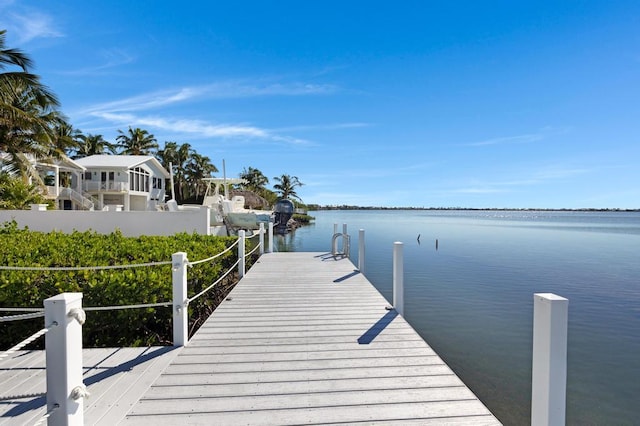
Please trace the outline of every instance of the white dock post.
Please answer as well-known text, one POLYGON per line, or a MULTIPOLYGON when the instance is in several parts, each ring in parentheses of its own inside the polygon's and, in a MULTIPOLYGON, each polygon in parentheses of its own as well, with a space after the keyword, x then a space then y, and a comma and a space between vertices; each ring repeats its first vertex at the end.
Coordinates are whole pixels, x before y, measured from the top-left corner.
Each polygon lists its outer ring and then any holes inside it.
POLYGON ((177 252, 172 255, 172 268, 173 298, 173 346, 184 346, 188 341, 188 306, 186 302, 187 298, 187 254, 183 252, 177 252))
POLYGON ((334 223, 333 227, 334 225, 333 234, 336 235, 334 234, 338 233, 338 225, 339 224, 335 223, 334 223))
POLYGON ((403 315, 404 313, 404 288, 403 277, 404 279, 403 270, 403 242, 394 242, 393 257, 393 305, 398 314, 403 315))
POLYGON ((239 258, 238 270, 239 278, 244 277, 245 273, 245 230, 239 230, 238 233, 239 242, 238 247, 238 260, 239 258))
POLYGON ((268 227, 268 237, 269 241, 268 248, 268 253, 272 253, 273 251, 273 239, 274 235, 273 228, 273 223, 271 222, 269 222, 268 227))
POLYGON ((45 336, 46 356, 47 412, 52 412, 47 423, 51 425, 84 425, 83 407, 84 386, 82 380, 82 324, 84 320, 84 312, 82 312, 82 293, 63 293, 44 300, 45 314, 45 328, 57 323, 45 336), (72 314, 72 310, 82 316, 82 321, 72 314))
POLYGON ((361 274, 365 274, 365 230, 360 228, 359 232, 359 236, 358 243, 359 241, 358 262, 358 269, 361 274))
POLYGON ((264 223, 260 223, 259 226, 259 253, 260 255, 264 254, 264 234, 265 232, 264 223))
POLYGON ((568 307, 568 299, 549 293, 536 293, 534 299, 533 346, 532 369, 532 393, 531 426, 552 426, 565 424, 566 406, 567 341, 568 307))

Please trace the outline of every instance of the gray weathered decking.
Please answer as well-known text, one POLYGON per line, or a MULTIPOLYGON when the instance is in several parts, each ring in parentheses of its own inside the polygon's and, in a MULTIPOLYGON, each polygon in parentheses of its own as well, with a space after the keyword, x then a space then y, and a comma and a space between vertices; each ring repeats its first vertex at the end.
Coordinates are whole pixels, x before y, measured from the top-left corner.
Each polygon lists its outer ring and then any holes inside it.
POLYGON ((232 425, 368 423, 399 424, 500 424, 489 411, 405 321, 393 311, 386 311, 387 302, 347 259, 337 260, 322 253, 279 253, 264 255, 175 358, 126 416, 124 423, 149 425, 182 424, 232 425))
MULTIPOLYGON (((92 396, 84 400, 85 425, 139 424, 153 426, 180 424, 232 425, 373 423, 402 424, 494 425, 500 423, 407 323, 393 311, 386 310, 387 302, 347 259, 338 260, 322 253, 279 253, 264 255, 200 329, 186 347, 179 349, 167 347, 141 348, 87 349, 83 350, 84 380, 92 396)), ((43 351, 21 351, 0 364, 0 396, 45 392, 45 364, 43 351)), ((33 424, 46 413, 46 397, 34 397, 11 401, 0 401, 0 425, 33 424)))
MULTIPOLYGON (((150 347, 146 348, 107 348, 83 350, 83 381, 91 395, 84 402, 84 416, 86 425, 113 425, 122 420, 131 407, 150 386, 179 351, 171 347, 150 347)), ((21 351, 0 363, 0 398, 12 395, 37 394, 46 392, 45 352, 41 350, 34 351, 21 351)), ((34 425, 46 412, 46 396, 38 396, 18 399, 0 401, 0 425, 34 425)))

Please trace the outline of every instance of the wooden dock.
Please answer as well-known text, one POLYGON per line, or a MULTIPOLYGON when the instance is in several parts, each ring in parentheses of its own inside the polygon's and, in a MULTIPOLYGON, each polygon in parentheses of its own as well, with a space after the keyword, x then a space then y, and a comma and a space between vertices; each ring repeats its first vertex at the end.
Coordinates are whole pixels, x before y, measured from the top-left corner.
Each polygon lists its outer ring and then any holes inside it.
MULTIPOLYGON (((501 424, 401 316, 386 308, 388 303, 348 259, 335 258, 325 253, 277 253, 263 255, 184 348, 133 348, 84 350, 85 381, 92 396, 85 400, 85 424, 171 425, 176 424, 201 425, 374 424, 494 425, 501 424)), ((24 351, 0 366, 1 394, 44 391, 44 356, 42 351, 24 351), (6 368, 19 365, 18 371, 6 368)), ((0 424, 32 424, 47 411, 44 397, 0 403, 0 424)))
POLYGON ((342 423, 495 425, 500 423, 400 315, 386 309, 388 303, 347 258, 339 260, 323 253, 276 253, 263 255, 231 293, 128 414, 124 423, 150 425, 197 424, 235 425, 336 424, 342 423))

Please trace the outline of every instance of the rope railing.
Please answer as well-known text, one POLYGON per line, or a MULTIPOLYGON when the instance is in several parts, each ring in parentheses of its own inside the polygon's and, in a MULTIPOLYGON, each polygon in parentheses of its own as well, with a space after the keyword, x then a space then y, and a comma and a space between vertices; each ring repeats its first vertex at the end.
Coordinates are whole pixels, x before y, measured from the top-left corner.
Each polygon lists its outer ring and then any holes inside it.
MULTIPOLYGON (((0 266, 0 270, 75 270, 98 269, 118 269, 132 267, 154 266, 172 264, 171 261, 138 264, 86 267, 56 267, 52 268, 30 267, 16 267, 0 266)), ((84 311, 101 311, 166 307, 172 305, 172 301, 141 304, 102 306, 84 307, 84 311)), ((38 308, 6 308, 0 307, 0 311, 9 312, 33 312, 30 313, 0 317, 0 322, 6 322, 27 319, 36 318, 44 316, 44 309, 38 308)), ((216 255, 196 261, 187 261, 187 266, 191 267, 196 265, 214 260, 229 252, 238 245, 240 240, 238 239, 224 250, 216 255)), ((233 269, 238 266, 240 260, 239 258, 221 278, 192 298, 187 299, 188 303, 193 301, 207 292, 223 279, 228 276, 233 269)), ((251 255, 260 247, 258 245, 246 255, 251 255)), ((256 234, 250 237, 245 237, 245 240, 254 238, 260 234, 256 234)))
POLYGON ((188 304, 195 300, 206 293, 219 283, 231 273, 238 265, 240 261, 240 259, 238 259, 229 269, 226 273, 221 276, 221 277, 208 287, 192 297, 191 297, 186 300, 187 304, 188 304))
POLYGON ((53 324, 38 331, 29 337, 25 339, 21 342, 14 346, 4 352, 0 353, 0 360, 8 357, 20 350, 25 346, 33 342, 48 332, 54 327, 58 325, 55 321, 53 324))
POLYGON ((88 307, 82 308, 86 311, 104 311, 115 310, 138 309, 145 308, 164 307, 172 305, 172 300, 167 302, 163 302, 143 304, 123 305, 104 306, 88 307))
POLYGON ((258 233, 254 233, 250 235, 247 236, 245 233, 245 240, 249 240, 259 236, 260 235, 259 231, 258 233))
POLYGON ((232 250, 235 246, 239 244, 239 239, 236 240, 236 241, 223 251, 215 255, 208 258, 196 261, 190 261, 188 262, 188 266, 193 266, 198 264, 207 262, 215 259, 223 255, 232 250))
POLYGON ((27 267, 5 266, 0 266, 0 270, 19 271, 70 271, 93 270, 101 270, 122 269, 144 267, 166 265, 173 263, 170 261, 163 261, 161 262, 151 262, 138 264, 116 265, 95 266, 75 267, 71 266, 67 267, 27 267))
POLYGON ((246 252, 246 256, 249 256, 253 254, 258 250, 260 249, 260 245, 256 245, 252 250, 247 253, 246 252))
POLYGON ((40 311, 42 312, 38 312, 22 314, 7 316, 0 317, 0 322, 7 322, 20 320, 36 318, 45 316, 44 315, 44 311, 40 311))
MULTIPOLYGON (((70 309, 61 317, 58 312, 52 318, 49 310, 52 306, 51 298, 45 301, 46 315, 43 308, 19 307, 0 307, 0 312, 14 312, 17 314, 0 317, 0 323, 44 317, 53 324, 38 331, 26 339, 4 352, 0 353, 0 361, 11 356, 47 333, 59 323, 64 326, 64 317, 74 317, 81 326, 86 318, 85 312, 166 307, 173 305, 174 337, 174 345, 181 346, 188 342, 188 330, 184 323, 188 324, 188 309, 185 308, 223 282, 238 268, 240 278, 244 273, 244 263, 247 257, 263 247, 264 229, 260 231, 252 236, 239 238, 221 252, 209 257, 192 262, 188 260, 185 252, 174 253, 171 261, 142 263, 138 264, 83 267, 22 267, 0 266, 0 270, 43 271, 67 271, 117 269, 163 265, 172 265, 172 281, 174 292, 173 300, 151 303, 105 306, 81 306, 70 309), (235 249, 238 251, 236 261, 212 283, 191 297, 187 297, 187 268, 203 263, 214 261, 235 249), (250 252, 245 253, 245 242, 257 236, 261 238, 250 252), (177 316, 182 316, 178 329, 176 321, 177 316), (184 288, 184 292, 176 291, 179 287, 184 288)), ((0 401, 32 398, 45 396, 60 404, 49 405, 49 411, 35 424, 43 424, 61 415, 60 409, 66 413, 66 399, 60 395, 60 389, 53 387, 54 396, 48 387, 47 393, 29 393, 0 396, 0 401)), ((47 336, 46 350, 49 351, 50 343, 54 343, 53 351, 64 351, 63 360, 74 365, 80 365, 74 355, 69 356, 65 348, 56 348, 59 344, 58 330, 47 336)), ((85 398, 88 394, 86 387, 81 382, 72 392, 73 399, 85 398)), ((66 303, 69 296, 82 298, 82 293, 66 293, 55 298, 63 297, 66 303)), ((79 334, 73 340, 81 342, 81 328, 79 334)), ((58 310, 59 305, 53 307, 58 310)))
POLYGON ((0 312, 44 312, 44 308, 38 308, 10 307, 0 307, 0 312))

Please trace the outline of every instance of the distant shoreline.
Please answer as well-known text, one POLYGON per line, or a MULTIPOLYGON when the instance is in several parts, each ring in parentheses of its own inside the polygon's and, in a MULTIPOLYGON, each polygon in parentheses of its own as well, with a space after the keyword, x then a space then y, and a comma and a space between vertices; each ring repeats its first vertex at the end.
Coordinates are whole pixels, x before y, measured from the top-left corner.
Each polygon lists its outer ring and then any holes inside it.
POLYGON ((575 209, 569 208, 473 208, 451 207, 376 207, 350 206, 346 205, 338 206, 331 206, 307 205, 309 211, 328 210, 411 210, 434 211, 530 211, 553 212, 640 212, 640 209, 605 208, 579 208, 575 209))

